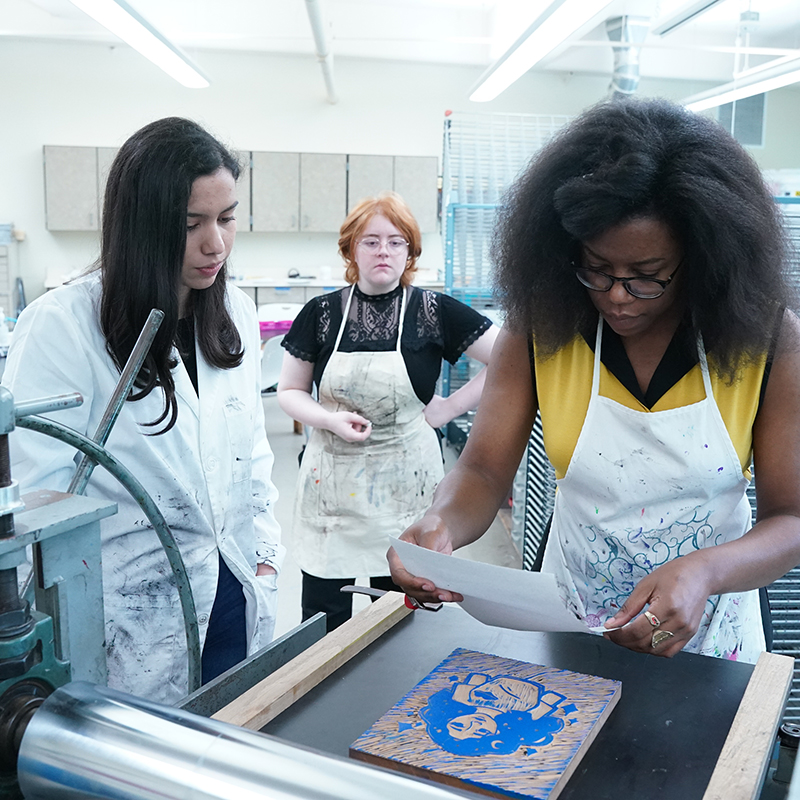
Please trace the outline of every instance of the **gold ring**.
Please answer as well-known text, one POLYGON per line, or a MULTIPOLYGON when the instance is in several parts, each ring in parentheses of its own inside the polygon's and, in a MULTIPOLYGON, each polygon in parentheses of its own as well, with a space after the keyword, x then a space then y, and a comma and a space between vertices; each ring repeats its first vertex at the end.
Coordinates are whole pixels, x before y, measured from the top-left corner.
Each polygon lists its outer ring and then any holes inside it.
POLYGON ((653 649, 657 648, 660 644, 674 636, 674 633, 664 630, 655 630, 652 635, 651 642, 651 646, 653 649))
POLYGON ((656 615, 649 611, 645 611, 644 615, 650 623, 652 627, 657 628, 660 626, 661 622, 656 615))

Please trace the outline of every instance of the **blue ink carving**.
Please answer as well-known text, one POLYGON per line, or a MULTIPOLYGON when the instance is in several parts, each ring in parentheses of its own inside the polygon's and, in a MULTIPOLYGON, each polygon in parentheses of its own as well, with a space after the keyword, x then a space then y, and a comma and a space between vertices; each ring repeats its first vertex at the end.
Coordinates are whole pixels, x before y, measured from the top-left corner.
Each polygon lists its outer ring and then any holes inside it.
POLYGON ((468 676, 467 680, 433 694, 419 713, 426 725, 427 732, 431 739, 443 749, 455 755, 508 755, 524 747, 530 753, 552 741, 554 735, 564 727, 564 721, 552 715, 566 698, 563 694, 547 690, 541 683, 504 674, 491 679, 484 675, 475 673, 468 676))

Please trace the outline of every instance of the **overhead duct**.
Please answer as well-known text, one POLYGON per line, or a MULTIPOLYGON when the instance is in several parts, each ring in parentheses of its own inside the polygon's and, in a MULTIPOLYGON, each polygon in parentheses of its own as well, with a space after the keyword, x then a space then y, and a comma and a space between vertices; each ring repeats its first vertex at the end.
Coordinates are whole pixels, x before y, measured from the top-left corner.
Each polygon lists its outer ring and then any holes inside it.
POLYGON ((333 79, 333 55, 329 50, 323 18, 320 0, 305 0, 314 40, 317 57, 320 63, 326 88, 328 101, 333 105, 338 102, 333 79))
POLYGON ((628 15, 606 19, 606 32, 612 43, 614 54, 614 68, 609 91, 611 99, 619 99, 634 94, 638 87, 640 76, 639 58, 640 48, 648 31, 650 20, 644 17, 633 17, 628 15), (622 46, 613 46, 613 42, 618 42, 622 46))

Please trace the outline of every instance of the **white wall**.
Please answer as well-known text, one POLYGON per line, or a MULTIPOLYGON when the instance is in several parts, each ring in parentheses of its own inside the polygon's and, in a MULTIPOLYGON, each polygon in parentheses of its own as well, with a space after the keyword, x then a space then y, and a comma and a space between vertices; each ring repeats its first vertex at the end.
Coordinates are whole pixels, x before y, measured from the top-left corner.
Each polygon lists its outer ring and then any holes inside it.
MULTIPOLYGON (((315 57, 203 52, 191 54, 213 81, 206 90, 186 90, 126 46, 7 40, 0 49, 0 75, 15 76, 3 84, 4 125, 0 126, 0 223, 12 222, 27 235, 13 256, 24 279, 29 300, 42 292, 46 281, 85 268, 99 253, 96 234, 52 232, 45 230, 42 145, 118 146, 138 127, 162 116, 181 115, 195 119, 229 144, 239 149, 441 156, 444 110, 574 114, 606 96, 608 77, 541 73, 528 74, 491 104, 470 104, 466 94, 482 70, 478 68, 338 58, 334 66, 339 104, 326 103, 322 77, 315 57)), ((322 265, 339 266, 334 234, 245 234, 238 237, 231 266, 239 274, 284 277, 289 267, 312 272, 322 265)), ((753 153, 765 167, 799 167, 800 155, 793 132, 800 126, 800 92, 782 89, 769 97, 770 122, 766 147, 753 153)), ((640 93, 678 99, 708 87, 704 82, 650 81, 642 79, 640 93)), ((435 271, 441 264, 441 246, 437 235, 426 236, 420 268, 435 271)))

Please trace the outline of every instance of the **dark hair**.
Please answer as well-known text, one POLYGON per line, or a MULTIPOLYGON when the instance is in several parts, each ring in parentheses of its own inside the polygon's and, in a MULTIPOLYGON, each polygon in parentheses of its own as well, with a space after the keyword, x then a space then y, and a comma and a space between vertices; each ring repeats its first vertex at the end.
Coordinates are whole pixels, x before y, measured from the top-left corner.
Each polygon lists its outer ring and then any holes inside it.
MULTIPOLYGON (((110 168, 105 192, 99 264, 102 276, 101 326, 110 355, 120 370, 124 366, 152 308, 163 310, 165 316, 128 399, 134 401, 147 396, 158 385, 166 396, 164 413, 150 425, 168 421, 161 434, 174 426, 178 412, 172 370, 177 363, 171 354, 177 331, 179 306, 178 291, 186 244, 188 204, 194 180, 225 168, 237 179, 240 171, 237 159, 218 141, 197 124, 189 120, 173 117, 155 121, 138 130, 122 145, 110 168)), ((208 363, 223 370, 240 365, 243 355, 241 340, 225 303, 226 269, 224 265, 210 289, 191 291, 189 300, 196 320, 195 329, 200 350, 208 363)))
POLYGON ((504 198, 493 243, 498 294, 507 311, 509 324, 519 330, 532 331, 543 354, 553 353, 591 325, 597 314, 586 291, 573 275, 573 263, 581 243, 620 223, 651 216, 667 224, 683 249, 681 283, 687 306, 687 320, 696 335, 701 333, 719 374, 732 379, 738 367, 767 351, 781 308, 794 307, 793 294, 785 277, 786 239, 779 212, 758 168, 747 152, 717 123, 665 100, 632 98, 599 103, 574 120, 540 152, 504 198))

